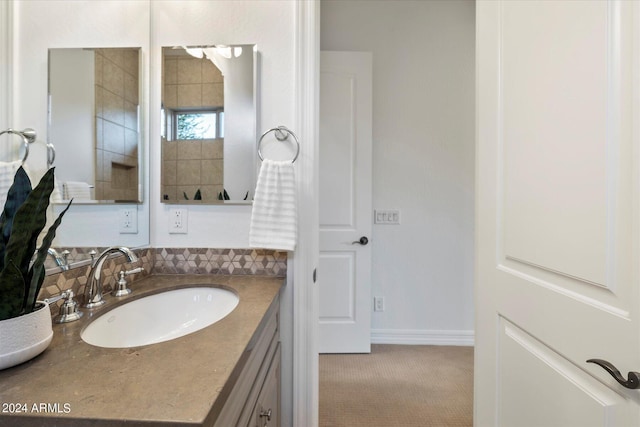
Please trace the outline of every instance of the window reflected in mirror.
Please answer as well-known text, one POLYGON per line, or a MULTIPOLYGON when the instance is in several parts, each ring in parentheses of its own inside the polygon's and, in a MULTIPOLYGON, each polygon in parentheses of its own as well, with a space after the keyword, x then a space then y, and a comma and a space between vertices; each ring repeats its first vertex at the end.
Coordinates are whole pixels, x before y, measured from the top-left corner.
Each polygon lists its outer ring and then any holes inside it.
POLYGON ((217 109, 213 108, 211 109, 205 109, 198 111, 175 111, 171 120, 173 124, 173 139, 185 140, 190 139, 209 139, 224 138, 222 125, 224 112, 222 108, 217 109))

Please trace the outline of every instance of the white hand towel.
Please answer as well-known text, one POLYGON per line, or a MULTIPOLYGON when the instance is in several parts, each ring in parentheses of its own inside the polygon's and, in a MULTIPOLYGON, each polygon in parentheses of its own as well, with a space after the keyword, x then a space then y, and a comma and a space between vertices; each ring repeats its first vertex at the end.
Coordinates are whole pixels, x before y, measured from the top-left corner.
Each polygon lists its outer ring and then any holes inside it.
POLYGON ((11 162, 0 162, 0 214, 4 208, 8 192, 14 180, 15 174, 21 165, 23 161, 18 160, 11 162))
POLYGON ((294 166, 291 161, 276 161, 265 159, 262 163, 259 175, 253 203, 250 227, 249 242, 250 247, 291 251, 295 249, 297 234, 297 211, 294 166))
POLYGON ((63 184, 63 196, 65 200, 75 199, 78 200, 91 200, 91 192, 90 185, 85 182, 80 182, 68 181, 63 184))

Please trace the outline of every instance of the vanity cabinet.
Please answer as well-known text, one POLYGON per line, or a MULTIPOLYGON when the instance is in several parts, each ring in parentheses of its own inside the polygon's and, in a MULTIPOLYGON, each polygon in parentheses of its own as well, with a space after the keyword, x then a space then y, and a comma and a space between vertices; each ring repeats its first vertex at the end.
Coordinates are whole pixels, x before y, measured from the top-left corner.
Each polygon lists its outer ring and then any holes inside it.
MULTIPOLYGON (((0 426, 43 427, 55 426, 62 427, 117 427, 161 425, 180 427, 220 427, 279 426, 281 421, 280 406, 280 376, 279 293, 283 283, 283 278, 269 277, 186 275, 152 275, 136 282, 135 291, 140 296, 186 287, 215 285, 232 290, 239 296, 239 305, 222 320, 195 333, 157 344, 128 348, 105 348, 89 345, 80 339, 80 333, 92 319, 87 312, 80 321, 54 326, 54 337, 48 349, 39 356, 24 364, 0 371, 0 403, 21 403, 14 412, 0 411, 0 426), (67 376, 61 384, 58 376, 66 370, 87 374, 67 376)), ((118 302, 110 298, 101 311, 118 302)))
MULTIPOLYGON (((277 297, 270 307, 262 322, 263 327, 259 329, 242 357, 248 358, 243 369, 237 375, 237 380, 233 386, 213 426, 218 427, 238 426, 257 427, 280 427, 280 358, 279 327, 279 301, 277 297)), ((236 375, 235 371, 232 376, 236 375)))

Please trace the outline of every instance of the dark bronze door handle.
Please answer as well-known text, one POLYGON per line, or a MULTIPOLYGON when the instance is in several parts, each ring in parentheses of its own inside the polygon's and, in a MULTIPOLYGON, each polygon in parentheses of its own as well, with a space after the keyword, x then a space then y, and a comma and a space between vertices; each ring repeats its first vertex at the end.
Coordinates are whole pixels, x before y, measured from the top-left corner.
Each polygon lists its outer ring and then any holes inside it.
POLYGON ((632 389, 636 389, 640 388, 640 373, 632 371, 628 372, 628 379, 626 379, 622 376, 620 372, 614 365, 607 361, 602 359, 590 359, 586 362, 596 364, 600 366, 608 372, 611 376, 615 378, 618 383, 627 388, 632 389))
POLYGON ((368 238, 366 236, 362 236, 359 240, 352 242, 352 244, 358 244, 363 245, 363 246, 368 244, 368 238))

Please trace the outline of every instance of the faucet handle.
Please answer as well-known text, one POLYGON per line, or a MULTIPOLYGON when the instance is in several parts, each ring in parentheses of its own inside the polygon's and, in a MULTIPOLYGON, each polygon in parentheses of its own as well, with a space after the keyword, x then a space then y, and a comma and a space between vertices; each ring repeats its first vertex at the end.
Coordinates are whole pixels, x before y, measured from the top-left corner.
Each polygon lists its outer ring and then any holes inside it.
POLYGON ((126 271, 122 269, 119 274, 120 276, 116 286, 112 291, 112 295, 116 297, 120 297, 131 294, 132 290, 128 287, 128 283, 126 279, 126 276, 144 271, 144 267, 138 267, 131 270, 126 271))
POLYGON ((95 261, 97 253, 98 252, 94 249, 92 249, 89 253, 89 254, 91 258, 91 266, 93 266, 95 265, 95 261))
POLYGON ((82 317, 83 313, 78 310, 78 303, 74 299, 74 292, 70 289, 69 289, 54 297, 45 300, 46 303, 49 304, 53 303, 61 299, 66 299, 59 309, 59 313, 54 320, 56 324, 57 323, 66 323, 74 321, 79 319, 82 317))
POLYGON ((138 267, 131 270, 124 271, 125 276, 127 276, 133 274, 140 273, 144 271, 144 268, 142 267, 138 267))

